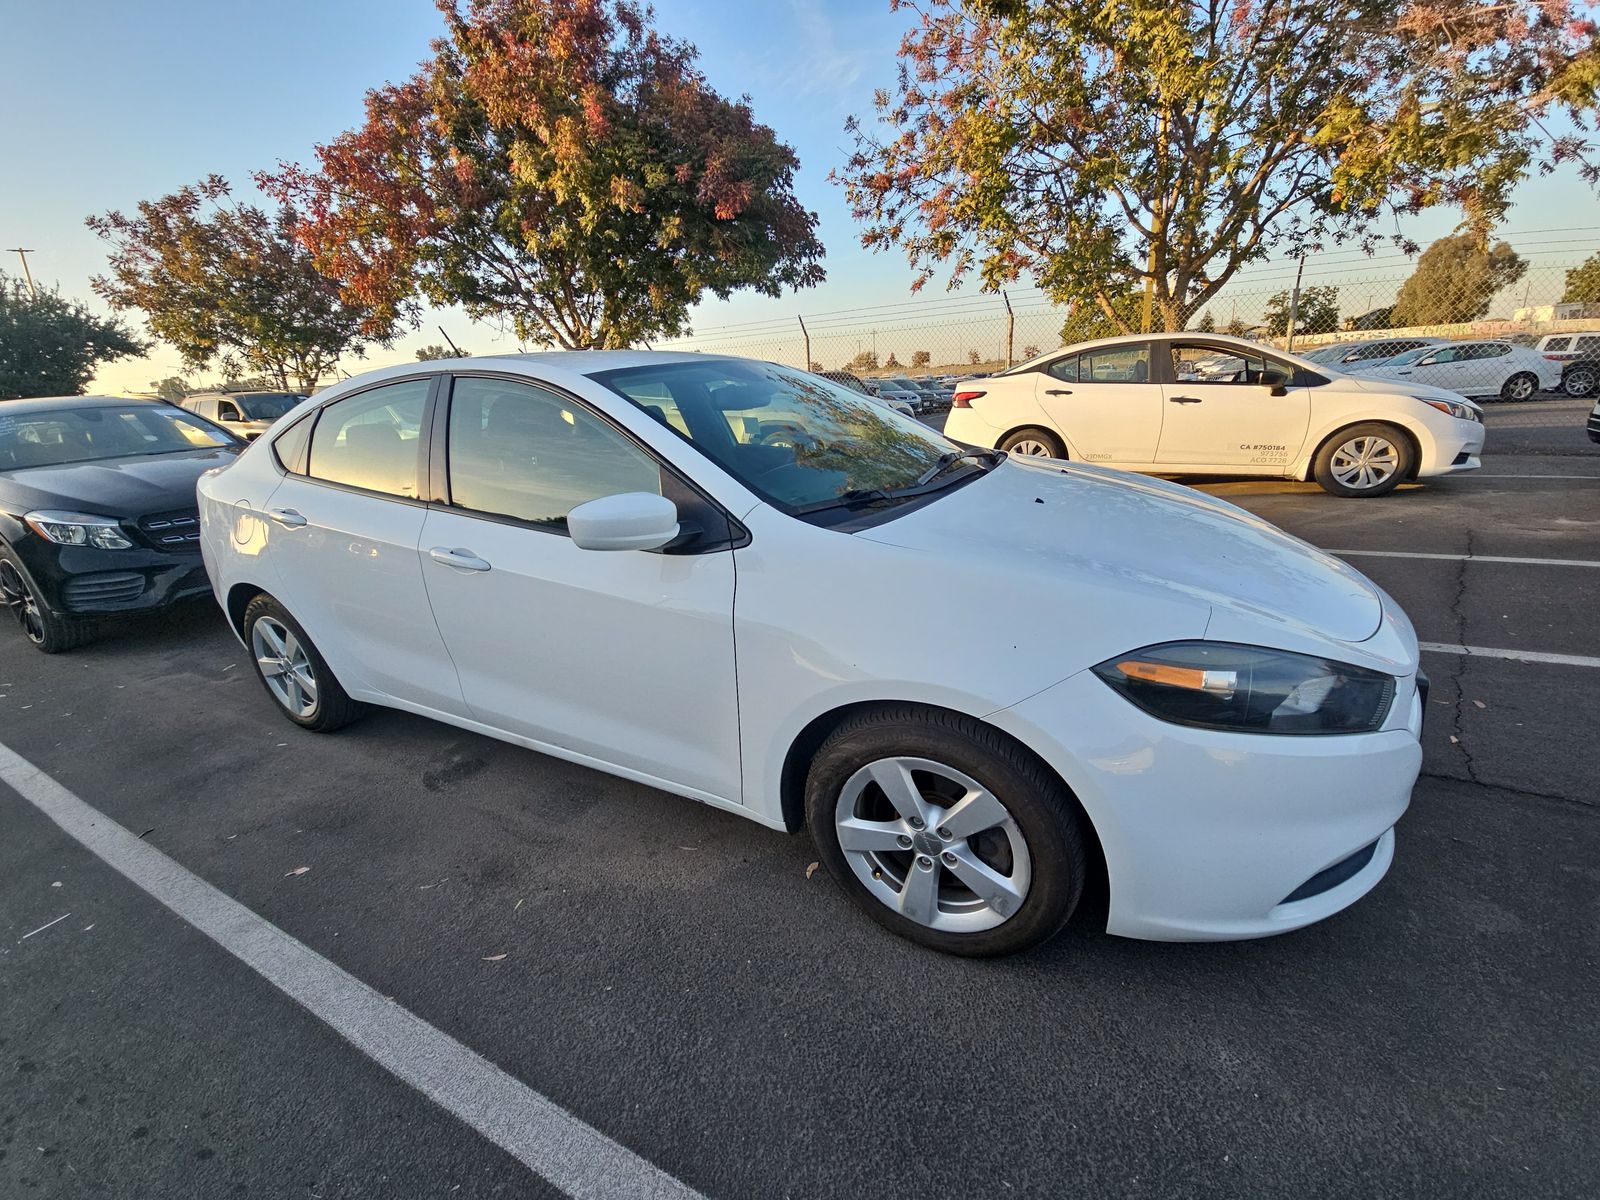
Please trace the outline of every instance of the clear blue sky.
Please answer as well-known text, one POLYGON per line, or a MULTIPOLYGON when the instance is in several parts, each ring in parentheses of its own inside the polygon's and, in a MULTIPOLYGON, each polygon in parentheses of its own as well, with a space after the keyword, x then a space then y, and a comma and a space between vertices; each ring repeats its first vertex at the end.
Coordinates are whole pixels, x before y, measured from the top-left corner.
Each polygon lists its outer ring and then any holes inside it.
MULTIPOLYGON (((0 0, 0 164, 0 248, 27 245, 35 277, 92 302, 87 280, 104 267, 104 247, 83 225, 84 216, 133 205, 216 171, 243 185, 252 171, 284 159, 308 161, 313 147, 358 122, 365 89, 410 74, 443 24, 429 0, 278 0, 270 5, 161 0, 135 4, 105 0, 0 0)), ((901 256, 863 252, 841 191, 826 179, 846 154, 845 116, 870 113, 873 88, 893 83, 896 46, 909 15, 889 13, 886 0, 770 0, 745 6, 707 0, 658 0, 658 27, 699 46, 702 66, 719 91, 750 95, 757 115, 798 151, 802 166, 796 185, 803 202, 820 215, 829 281, 796 299, 743 298, 702 306, 696 329, 907 300, 910 274, 901 256)), ((1600 227, 1600 207, 1574 177, 1527 184, 1508 230, 1600 227)), ((137 389, 180 368, 176 353, 159 347, 147 361, 111 365, 96 382, 102 389, 137 389)), ((470 328, 461 314, 442 314, 455 341, 479 353, 508 347, 490 327, 470 328)), ((388 351, 375 350, 368 362, 409 360, 416 345, 439 340, 431 324, 388 351)), ((1409 231, 1422 240, 1448 232, 1454 218, 1440 212, 1409 231)), ((16 257, 0 255, 0 269, 16 273, 16 257)))

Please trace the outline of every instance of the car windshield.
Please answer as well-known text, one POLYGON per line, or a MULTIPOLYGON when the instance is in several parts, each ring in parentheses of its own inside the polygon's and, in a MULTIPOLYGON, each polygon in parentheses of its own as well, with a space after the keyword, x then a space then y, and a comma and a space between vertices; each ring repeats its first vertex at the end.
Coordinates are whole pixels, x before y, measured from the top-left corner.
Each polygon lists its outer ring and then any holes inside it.
POLYGON ((238 439, 206 421, 174 407, 155 404, 69 408, 8 414, 0 403, 0 470, 48 466, 132 456, 156 455, 200 448, 240 445, 238 439))
POLYGON ((275 421, 286 414, 305 398, 292 394, 258 394, 254 395, 232 397, 243 411, 247 419, 254 421, 275 421))
POLYGON ((986 469, 981 460, 956 457, 962 450, 925 425, 825 379, 772 364, 732 359, 712 359, 701 362, 672 362, 598 373, 594 378, 670 428, 755 493, 788 512, 810 512, 886 499, 882 494, 915 487, 919 495, 986 469))
MULTIPOLYGON (((1382 365, 1389 366, 1409 365, 1415 363, 1439 347, 1426 344, 1382 360, 1382 365)), ((1374 360, 1371 365, 1377 365, 1377 360, 1374 360)))

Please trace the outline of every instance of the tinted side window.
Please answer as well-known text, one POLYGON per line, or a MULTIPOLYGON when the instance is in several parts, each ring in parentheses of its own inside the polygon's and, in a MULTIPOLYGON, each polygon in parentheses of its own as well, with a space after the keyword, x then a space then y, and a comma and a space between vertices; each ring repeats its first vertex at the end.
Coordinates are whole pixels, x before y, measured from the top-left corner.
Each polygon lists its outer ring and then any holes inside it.
POLYGON ((217 401, 216 419, 238 421, 242 419, 237 405, 229 401, 217 401))
POLYGON ((1069 356, 1047 365, 1046 372, 1052 377, 1067 382, 1078 382, 1078 366, 1079 360, 1077 356, 1069 356))
POLYGON ((1249 353, 1233 353, 1211 346, 1174 343, 1169 347, 1172 358, 1173 379, 1182 382, 1196 382, 1258 386, 1263 382, 1263 374, 1269 365, 1282 376, 1288 376, 1290 372, 1278 363, 1269 363, 1262 355, 1249 353))
POLYGON ((305 458, 312 429, 315 423, 315 416, 308 416, 297 421, 273 440, 272 449, 280 467, 289 473, 304 474, 306 466, 305 458))
POLYGON ((451 504, 481 512, 560 527, 573 507, 596 498, 628 492, 662 493, 660 467, 654 459, 626 437, 576 403, 538 387, 510 381, 468 377, 454 381, 447 437, 451 504))
POLYGON ((1483 343, 1462 348, 1460 358, 1464 360, 1497 358, 1506 356, 1510 351, 1510 346, 1505 343, 1483 343))
POLYGON ((322 411, 312 435, 307 473, 312 477, 402 497, 418 497, 418 463, 422 420, 431 381, 422 378, 388 385, 332 403, 322 411))

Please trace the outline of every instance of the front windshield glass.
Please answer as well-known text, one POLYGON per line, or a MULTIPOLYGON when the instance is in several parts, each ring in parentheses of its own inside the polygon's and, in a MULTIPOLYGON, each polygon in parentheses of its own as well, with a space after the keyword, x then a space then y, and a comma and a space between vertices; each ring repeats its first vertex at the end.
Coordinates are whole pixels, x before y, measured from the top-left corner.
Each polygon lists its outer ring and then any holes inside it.
POLYGON ((869 495, 909 488, 940 487, 987 468, 982 460, 956 458, 961 449, 921 423, 818 376, 767 363, 733 359, 709 359, 702 362, 671 362, 604 372, 593 377, 669 427, 755 493, 788 512, 812 511, 864 501, 869 495))
POLYGON ((282 417, 303 400, 302 396, 291 394, 259 394, 255 395, 233 397, 248 419, 254 421, 274 421, 282 417))
POLYGON ((239 441, 218 427, 175 407, 154 404, 69 408, 8 414, 0 402, 0 471, 135 456, 155 455, 202 448, 240 445, 239 441))

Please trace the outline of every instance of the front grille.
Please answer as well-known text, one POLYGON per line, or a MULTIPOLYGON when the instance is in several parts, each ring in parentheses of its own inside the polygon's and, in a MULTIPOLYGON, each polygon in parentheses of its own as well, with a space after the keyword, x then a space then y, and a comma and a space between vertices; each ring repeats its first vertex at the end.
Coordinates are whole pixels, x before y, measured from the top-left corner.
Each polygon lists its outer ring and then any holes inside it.
POLYGON ((149 515, 139 520, 138 527, 150 544, 159 550, 178 551, 195 548, 200 540, 200 528, 197 508, 149 515))
POLYGON ((137 601, 143 594, 146 584, 145 576, 137 572, 107 572, 69 578, 62 586, 62 602, 73 611, 100 611, 125 605, 137 601))

